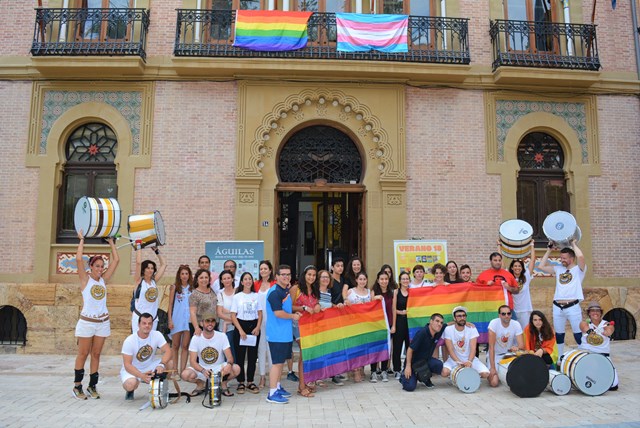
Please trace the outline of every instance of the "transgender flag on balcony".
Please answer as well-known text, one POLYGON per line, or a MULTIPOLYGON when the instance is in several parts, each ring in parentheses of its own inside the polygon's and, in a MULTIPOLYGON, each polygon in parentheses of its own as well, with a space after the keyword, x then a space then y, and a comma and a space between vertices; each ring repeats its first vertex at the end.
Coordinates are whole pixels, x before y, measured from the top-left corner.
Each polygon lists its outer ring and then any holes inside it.
POLYGON ((408 15, 377 14, 336 13, 337 33, 337 50, 343 52, 360 52, 374 50, 390 53, 399 53, 408 52, 407 32, 408 28, 408 15))

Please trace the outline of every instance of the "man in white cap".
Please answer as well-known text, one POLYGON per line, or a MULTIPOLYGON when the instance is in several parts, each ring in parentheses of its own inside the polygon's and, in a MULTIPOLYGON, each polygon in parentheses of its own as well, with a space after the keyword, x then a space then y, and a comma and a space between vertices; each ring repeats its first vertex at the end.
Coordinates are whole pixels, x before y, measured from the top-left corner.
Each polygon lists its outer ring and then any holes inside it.
MULTIPOLYGON (((598 353, 603 355, 610 359, 610 338, 614 332, 614 323, 602 319, 603 311, 599 303, 592 301, 588 306, 587 311, 587 315, 589 319, 581 322, 580 327, 582 334, 581 342, 578 348, 593 353, 598 353)), ((610 390, 614 391, 618 389, 618 376, 617 371, 614 367, 614 380, 610 390)))
POLYGON ((498 310, 499 317, 491 321, 488 326, 489 334, 489 351, 487 357, 487 364, 490 370, 489 378, 489 382, 491 386, 495 387, 499 385, 499 381, 496 364, 504 357, 507 352, 515 352, 525 349, 522 327, 518 322, 511 319, 512 311, 508 305, 501 305, 498 310))
POLYGON ((476 357, 476 346, 479 335, 476 327, 467 323, 467 309, 463 306, 458 306, 453 309, 452 313, 454 320, 454 324, 447 326, 444 332, 443 337, 450 357, 445 361, 442 373, 444 377, 448 376, 452 370, 459 366, 470 367, 477 371, 482 378, 488 378, 489 374, 489 369, 476 357))

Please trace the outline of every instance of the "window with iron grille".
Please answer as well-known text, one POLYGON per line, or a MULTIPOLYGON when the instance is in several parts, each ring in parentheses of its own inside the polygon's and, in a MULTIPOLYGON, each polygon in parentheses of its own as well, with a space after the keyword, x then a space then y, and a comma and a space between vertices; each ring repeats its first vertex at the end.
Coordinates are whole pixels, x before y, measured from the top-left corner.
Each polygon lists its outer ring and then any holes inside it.
POLYGON ((285 145, 281 151, 279 159, 278 171, 280 182, 291 183, 311 183, 318 179, 323 179, 330 183, 348 183, 352 182, 359 183, 362 178, 362 161, 360 153, 354 142, 344 133, 334 128, 326 126, 313 126, 303 129, 292 136, 285 145))
POLYGON ((517 154, 518 161, 520 168, 517 181, 517 206, 518 218, 526 221, 533 226, 534 234, 534 239, 539 246, 544 246, 547 241, 542 229, 543 222, 548 215, 558 210, 569 211, 569 201, 564 170, 564 154, 561 146, 555 138, 548 134, 541 132, 534 132, 526 135, 519 144, 517 154))
POLYGON ((81 126, 72 132, 65 145, 65 163, 63 173, 62 185, 60 189, 57 239, 57 243, 68 243, 77 242, 77 235, 74 225, 74 212, 77 201, 84 196, 103 198, 117 198, 117 175, 115 165, 117 146, 116 136, 112 129, 103 123, 89 123, 81 126))
POLYGON ((26 319, 20 310, 12 306, 0 306, 0 345, 26 345, 27 324, 26 319))

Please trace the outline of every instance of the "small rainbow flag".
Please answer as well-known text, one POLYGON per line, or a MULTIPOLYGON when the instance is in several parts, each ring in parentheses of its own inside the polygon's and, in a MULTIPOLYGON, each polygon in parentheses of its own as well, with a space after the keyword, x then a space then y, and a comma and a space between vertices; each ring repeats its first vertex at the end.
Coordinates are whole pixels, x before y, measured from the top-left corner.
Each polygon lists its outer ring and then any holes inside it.
POLYGON ((234 46, 259 51, 286 51, 304 48, 307 43, 307 23, 313 12, 297 12, 262 10, 236 10, 236 17, 234 46))
POLYGON ((488 343, 488 325, 491 320, 498 317, 498 309, 500 305, 512 303, 512 296, 500 286, 482 286, 471 283, 463 283, 459 284, 451 284, 447 286, 427 287, 409 289, 409 295, 407 303, 407 314, 410 337, 412 338, 417 331, 428 323, 432 313, 441 313, 444 317, 445 323, 453 320, 451 312, 457 306, 465 306, 468 310, 467 321, 474 324, 480 335, 477 343, 488 343))
POLYGON ((328 378, 370 364, 389 359, 390 342, 389 329, 383 305, 380 300, 368 303, 348 306, 342 308, 330 308, 314 315, 306 314, 299 321, 304 376, 306 382, 328 378))

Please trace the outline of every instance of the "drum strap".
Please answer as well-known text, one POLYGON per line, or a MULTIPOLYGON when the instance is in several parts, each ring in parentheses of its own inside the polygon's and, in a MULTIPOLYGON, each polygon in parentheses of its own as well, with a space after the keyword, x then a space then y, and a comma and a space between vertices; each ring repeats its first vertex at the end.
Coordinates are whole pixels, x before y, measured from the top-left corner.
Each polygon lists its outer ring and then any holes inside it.
POLYGON ((181 392, 180 386, 175 377, 172 377, 171 379, 177 392, 175 393, 171 393, 170 392, 169 397, 174 399, 169 402, 170 404, 174 404, 178 402, 179 401, 181 396, 185 396, 186 398, 186 402, 190 404, 191 398, 190 394, 189 394, 185 392, 181 392))
POLYGON ((576 299, 576 300, 570 302, 566 304, 561 304, 554 300, 553 303, 556 306, 562 310, 569 308, 579 303, 579 300, 576 299))
MULTIPOLYGON (((134 309, 134 312, 139 316, 143 315, 136 309, 134 309)), ((158 319, 158 314, 155 314, 157 315, 153 318, 153 322, 154 321, 158 319)))

